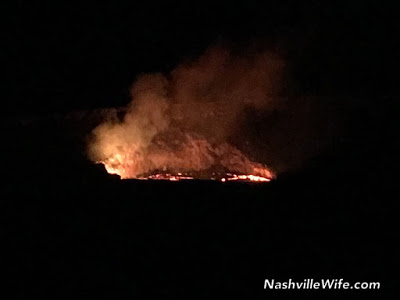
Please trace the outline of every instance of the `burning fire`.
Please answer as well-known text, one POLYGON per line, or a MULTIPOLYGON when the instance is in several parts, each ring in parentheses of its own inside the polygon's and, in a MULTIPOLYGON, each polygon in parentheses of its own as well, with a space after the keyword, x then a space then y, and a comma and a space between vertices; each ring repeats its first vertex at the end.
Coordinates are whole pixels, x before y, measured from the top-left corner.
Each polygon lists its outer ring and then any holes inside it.
POLYGON ((214 172, 211 177, 207 178, 196 178, 187 173, 183 174, 179 172, 175 174, 167 173, 159 173, 146 176, 130 177, 125 175, 127 172, 122 165, 124 164, 118 165, 115 164, 116 160, 112 158, 107 161, 100 162, 105 166, 106 171, 110 174, 118 175, 122 179, 128 179, 151 180, 163 180, 176 181, 198 179, 218 180, 222 182, 231 181, 241 181, 264 182, 269 182, 274 176, 270 171, 264 170, 272 177, 266 177, 255 175, 240 175, 228 173, 222 174, 220 172, 218 178, 214 172))
POLYGON ((268 52, 259 53, 253 57, 232 55, 224 49, 210 49, 195 62, 178 66, 169 76, 158 74, 147 74, 138 79, 133 86, 131 92, 133 101, 128 107, 123 118, 117 116, 111 117, 93 130, 93 138, 89 146, 90 157, 95 162, 104 164, 108 173, 118 175, 122 179, 144 179, 176 181, 194 179, 218 180, 223 182, 232 181, 244 181, 267 182, 274 178, 275 174, 266 166, 252 161, 230 142, 230 137, 239 130, 242 113, 248 108, 264 108, 271 104, 271 94, 277 90, 279 75, 283 65, 282 61, 274 55, 268 52))
MULTIPOLYGON (((140 157, 138 153, 134 154, 131 151, 124 154, 118 153, 99 162, 103 164, 108 173, 118 175, 121 179, 160 180, 178 181, 183 180, 197 179, 216 180, 223 182, 232 181, 268 182, 275 177, 272 171, 260 164, 252 162, 245 157, 241 152, 229 145, 224 145, 216 149, 209 147, 207 155, 210 161, 203 163, 202 168, 192 169, 194 168, 190 161, 186 166, 184 161, 177 158, 183 151, 177 153, 171 152, 157 153, 162 159, 163 165, 154 166, 155 159, 152 153, 148 153, 146 157, 140 157), (254 174, 235 174, 230 172, 230 170, 236 170, 239 172, 250 171, 254 174), (176 171, 183 167, 187 168, 181 172, 176 171), (136 165, 133 157, 136 156, 136 165)), ((184 155, 188 160, 195 158, 184 155)))

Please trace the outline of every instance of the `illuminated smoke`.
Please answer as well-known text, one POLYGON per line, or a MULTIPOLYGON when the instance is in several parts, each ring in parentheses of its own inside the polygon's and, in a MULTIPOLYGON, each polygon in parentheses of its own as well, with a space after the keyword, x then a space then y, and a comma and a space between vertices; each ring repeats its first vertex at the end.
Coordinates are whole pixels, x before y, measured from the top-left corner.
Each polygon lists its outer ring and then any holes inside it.
POLYGON ((135 178, 158 171, 184 172, 208 170, 214 168, 220 168, 222 172, 234 172, 238 174, 250 174, 270 178, 274 176, 266 166, 253 162, 229 142, 229 138, 240 130, 242 114, 246 108, 273 109, 276 104, 274 100, 279 92, 284 63, 277 55, 270 52, 259 52, 244 56, 232 53, 220 47, 210 49, 197 60, 179 65, 169 74, 147 74, 140 77, 133 85, 131 91, 132 100, 122 119, 112 118, 99 125, 93 132, 93 137, 89 146, 89 153, 92 161, 105 163, 108 172, 118 174, 123 178, 135 178))

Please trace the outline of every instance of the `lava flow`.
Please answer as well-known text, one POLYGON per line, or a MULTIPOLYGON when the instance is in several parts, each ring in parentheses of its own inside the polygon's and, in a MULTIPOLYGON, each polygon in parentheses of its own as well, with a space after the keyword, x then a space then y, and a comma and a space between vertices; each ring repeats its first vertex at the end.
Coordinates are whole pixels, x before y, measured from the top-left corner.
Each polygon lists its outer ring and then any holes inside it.
MULTIPOLYGON (((276 176, 268 168, 260 164, 250 161, 245 155, 235 148, 227 144, 225 144, 213 147, 205 141, 200 141, 190 140, 191 147, 186 141, 175 151, 160 142, 156 143, 159 148, 154 153, 150 151, 145 154, 138 151, 128 151, 124 154, 118 153, 98 162, 103 164, 108 173, 117 175, 122 179, 159 180, 164 180, 175 181, 196 179, 203 180, 214 180, 223 182, 234 181, 268 182, 276 176), (199 148, 195 151, 202 151, 200 157, 194 157, 190 155, 193 151, 194 144, 199 148), (200 147, 200 145, 207 145, 207 147, 200 147)), ((130 149, 137 148, 132 146, 130 149)))
POLYGON ((274 176, 269 177, 265 177, 256 175, 252 175, 225 173, 213 173, 208 176, 210 177, 200 176, 196 177, 195 172, 181 173, 167 173, 165 172, 161 173, 157 173, 149 175, 140 175, 136 177, 127 177, 123 174, 127 173, 124 169, 120 169, 105 162, 101 162, 109 174, 117 175, 122 179, 127 179, 150 180, 163 180, 172 181, 191 180, 195 179, 200 180, 211 180, 225 182, 231 181, 250 182, 268 182, 272 180, 274 176))
POLYGON ((114 165, 110 165, 109 163, 105 162, 101 162, 109 174, 118 175, 122 179, 152 180, 180 181, 183 180, 209 180, 225 182, 231 181, 250 182, 267 182, 271 181, 274 177, 271 172, 269 173, 271 177, 265 177, 257 175, 253 175, 225 173, 217 172, 219 173, 212 173, 208 176, 195 176, 196 172, 176 173, 167 173, 169 172, 156 173, 149 175, 140 175, 136 177, 126 177, 125 173, 127 173, 125 169, 122 168, 120 169, 114 165))

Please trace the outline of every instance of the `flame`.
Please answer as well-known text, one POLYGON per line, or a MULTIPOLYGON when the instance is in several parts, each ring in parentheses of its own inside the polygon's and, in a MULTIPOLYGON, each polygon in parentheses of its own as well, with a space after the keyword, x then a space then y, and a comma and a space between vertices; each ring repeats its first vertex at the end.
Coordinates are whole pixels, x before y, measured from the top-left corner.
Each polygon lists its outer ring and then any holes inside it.
POLYGON ((128 169, 134 167, 130 164, 129 155, 118 153, 113 156, 98 162, 103 164, 106 170, 109 174, 118 175, 122 179, 154 180, 164 180, 175 181, 199 179, 213 180, 222 182, 233 181, 265 182, 271 181, 275 176, 272 171, 271 171, 265 167, 253 167, 254 171, 258 174, 262 174, 264 176, 252 174, 245 174, 221 173, 222 172, 215 173, 214 171, 210 177, 196 177, 190 172, 163 173, 161 172, 148 175, 132 175, 132 172, 128 169))
POLYGON ((123 155, 119 154, 116 154, 115 157, 110 157, 107 161, 103 161, 101 162, 105 167, 106 171, 110 174, 112 174, 117 175, 121 177, 121 179, 125 179, 124 178, 125 169, 121 167, 124 163, 124 160, 123 155))
MULTIPOLYGON (((226 179, 229 180, 246 180, 260 182, 268 182, 272 180, 270 178, 266 178, 261 176, 251 175, 235 175, 234 173, 233 177, 229 178, 226 179)), ((223 180, 224 183, 226 181, 224 180, 223 180)), ((225 179, 224 177, 223 179, 225 179)), ((220 180, 222 181, 222 179, 220 180)))

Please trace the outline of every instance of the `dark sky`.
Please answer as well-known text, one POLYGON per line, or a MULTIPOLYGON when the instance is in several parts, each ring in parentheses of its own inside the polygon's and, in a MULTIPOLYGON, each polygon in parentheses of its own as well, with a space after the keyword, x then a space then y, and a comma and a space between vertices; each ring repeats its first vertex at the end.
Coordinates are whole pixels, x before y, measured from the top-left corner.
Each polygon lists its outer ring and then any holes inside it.
POLYGON ((240 5, 227 0, 224 4, 202 1, 184 1, 180 4, 168 1, 160 4, 154 1, 134 1, 102 4, 98 1, 83 1, 79 3, 55 1, 43 2, 18 0, 2 4, 2 46, 1 55, 2 71, 5 78, 1 86, 2 114, 48 113, 93 108, 125 105, 129 101, 128 88, 138 74, 153 71, 167 71, 184 59, 196 56, 209 46, 219 41, 233 46, 242 45, 257 40, 280 48, 289 61, 293 82, 292 90, 301 94, 326 94, 367 95, 393 92, 394 78, 391 69, 394 60, 395 10, 381 1, 326 1, 270 1, 254 2, 244 1, 240 5))

